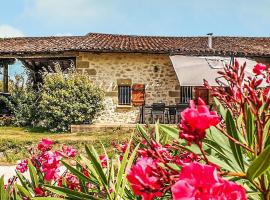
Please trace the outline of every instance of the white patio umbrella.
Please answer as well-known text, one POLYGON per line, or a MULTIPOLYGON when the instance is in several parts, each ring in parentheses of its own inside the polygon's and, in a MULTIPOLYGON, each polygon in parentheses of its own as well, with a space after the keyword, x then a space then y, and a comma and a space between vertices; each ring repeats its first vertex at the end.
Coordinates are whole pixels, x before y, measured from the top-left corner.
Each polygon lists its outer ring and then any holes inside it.
MULTIPOLYGON (((190 56, 174 55, 169 57, 171 60, 181 86, 203 86, 203 79, 207 80, 211 86, 218 86, 215 80, 221 76, 217 72, 222 70, 226 64, 230 64, 231 58, 229 57, 202 57, 190 56)), ((255 66, 257 62, 251 59, 247 58, 237 58, 240 64, 247 63, 246 70, 246 75, 251 76, 253 75, 252 72, 253 67, 255 66)), ((220 80, 226 84, 225 81, 220 80)))

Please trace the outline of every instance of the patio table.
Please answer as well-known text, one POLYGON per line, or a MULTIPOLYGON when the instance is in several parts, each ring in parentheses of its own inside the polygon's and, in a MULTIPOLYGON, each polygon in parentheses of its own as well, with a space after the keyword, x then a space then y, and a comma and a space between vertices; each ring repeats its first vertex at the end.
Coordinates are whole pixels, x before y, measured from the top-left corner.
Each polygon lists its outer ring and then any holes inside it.
MULTIPOLYGON (((143 105, 142 107, 141 105, 140 112, 140 118, 139 123, 141 124, 145 124, 145 118, 147 114, 150 115, 153 108, 153 105, 143 105), (145 112, 149 111, 148 112, 148 113, 145 112)), ((187 105, 189 104, 178 104, 176 105, 165 105, 165 115, 167 115, 167 122, 169 122, 168 116, 169 114, 169 110, 170 108, 174 108, 176 110, 176 114, 175 118, 176 120, 178 116, 179 118, 180 113, 177 112, 181 112, 182 109, 179 110, 179 105, 182 106, 183 109, 189 106, 187 105)), ((165 119, 164 120, 165 122, 165 119)))

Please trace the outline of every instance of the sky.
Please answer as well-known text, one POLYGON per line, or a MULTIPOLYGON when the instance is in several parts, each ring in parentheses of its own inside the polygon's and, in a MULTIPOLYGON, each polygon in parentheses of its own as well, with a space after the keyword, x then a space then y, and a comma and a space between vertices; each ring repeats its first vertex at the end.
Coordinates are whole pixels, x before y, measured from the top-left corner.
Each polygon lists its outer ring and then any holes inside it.
POLYGON ((47 36, 78 35, 84 35, 90 32, 141 35, 187 36, 192 36, 205 35, 211 31, 215 35, 246 36, 270 36, 270 0, 132 0, 31 0, 0 0, 1 9, 0 14, 0 37, 33 36, 47 36))
POLYGON ((212 31, 216 35, 253 36, 269 36, 270 32, 270 0, 166 0, 67 0, 0 0, 1 4, 0 21, 0 36, 38 36, 61 35, 84 35, 89 32, 116 33, 122 34, 145 35, 156 35, 189 36, 204 35, 212 31))

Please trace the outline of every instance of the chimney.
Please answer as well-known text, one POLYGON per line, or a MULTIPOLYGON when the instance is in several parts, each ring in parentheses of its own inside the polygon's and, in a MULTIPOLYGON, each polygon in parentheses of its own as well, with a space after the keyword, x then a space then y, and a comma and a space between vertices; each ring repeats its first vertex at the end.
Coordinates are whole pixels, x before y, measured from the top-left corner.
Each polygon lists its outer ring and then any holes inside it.
POLYGON ((213 40, 213 33, 209 33, 207 34, 208 36, 208 48, 210 49, 214 48, 212 46, 213 42, 212 38, 213 40))

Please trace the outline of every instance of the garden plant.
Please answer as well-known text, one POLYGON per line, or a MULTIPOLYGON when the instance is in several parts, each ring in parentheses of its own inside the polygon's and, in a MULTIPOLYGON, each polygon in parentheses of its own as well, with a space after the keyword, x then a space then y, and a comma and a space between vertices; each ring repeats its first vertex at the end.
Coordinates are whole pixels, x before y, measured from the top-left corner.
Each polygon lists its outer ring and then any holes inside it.
POLYGON ((70 130, 70 125, 74 124, 91 123, 93 120, 103 108, 103 91, 99 88, 93 85, 88 76, 75 73, 70 73, 66 74, 57 71, 56 73, 44 75, 43 82, 39 87, 34 87, 30 84, 15 84, 16 87, 12 90, 11 97, 10 99, 5 98, 4 100, 13 114, 13 125, 20 126, 26 126, 42 128, 55 132, 60 131, 64 132, 70 130))
POLYGON ((226 81, 227 88, 223 86, 224 82, 218 81, 221 87, 211 87, 205 80, 205 85, 212 93, 217 111, 212 111, 200 98, 196 101, 191 101, 190 106, 181 113, 182 118, 179 127, 175 128, 157 123, 154 128, 137 126, 137 131, 128 142, 121 144, 115 143, 115 154, 109 157, 104 149, 104 154, 98 154, 93 147, 85 147, 86 155, 75 155, 76 150, 71 147, 64 146, 60 151, 52 150, 53 141, 46 139, 42 140, 37 147, 30 150, 31 154, 30 159, 21 161, 17 168, 19 183, 15 181, 16 177, 10 180, 8 185, 4 186, 1 179, 2 186, 1 194, 12 199, 49 199, 53 200, 62 199, 108 199, 112 200, 125 199, 141 199, 145 200, 158 199, 169 199, 180 200, 193 199, 204 200, 208 199, 221 200, 270 199, 270 176, 269 172, 270 144, 269 128, 270 124, 269 106, 270 102, 270 91, 268 87, 261 87, 262 84, 268 85, 270 81, 269 70, 264 64, 258 64, 253 68, 254 76, 250 77, 245 74, 245 64, 240 65, 236 60, 232 66, 227 66, 220 73, 222 79, 226 81), (27 169, 30 173, 30 181, 23 174, 27 169))

